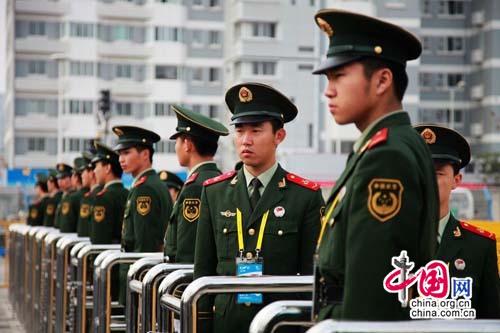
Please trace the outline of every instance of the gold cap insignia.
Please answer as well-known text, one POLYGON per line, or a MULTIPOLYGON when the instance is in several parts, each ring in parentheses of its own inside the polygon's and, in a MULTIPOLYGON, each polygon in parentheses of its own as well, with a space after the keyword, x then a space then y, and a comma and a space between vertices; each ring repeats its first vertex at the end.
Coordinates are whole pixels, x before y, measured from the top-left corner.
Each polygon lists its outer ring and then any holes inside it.
POLYGON ((318 17, 316 20, 318 25, 322 31, 323 31, 328 35, 326 36, 331 37, 334 33, 334 32, 330 24, 323 19, 318 17))
POLYGON ((375 46, 374 48, 374 52, 377 54, 381 54, 382 52, 383 51, 381 46, 375 46))
POLYGON ((63 164, 58 164, 58 170, 60 171, 64 171, 65 168, 63 164))
POLYGON ((119 136, 123 135, 125 133, 119 128, 115 128, 114 131, 115 134, 119 136))
POLYGON ((253 95, 251 91, 247 88, 245 87, 241 87, 239 91, 239 98, 240 102, 245 103, 247 103, 253 100, 253 95))
POLYGON ((163 171, 161 172, 160 173, 160 179, 163 181, 167 180, 168 176, 167 172, 163 171))
POLYGON ((434 144, 436 141, 436 135, 431 129, 427 128, 426 128, 421 132, 421 136, 423 137, 427 144, 434 144))

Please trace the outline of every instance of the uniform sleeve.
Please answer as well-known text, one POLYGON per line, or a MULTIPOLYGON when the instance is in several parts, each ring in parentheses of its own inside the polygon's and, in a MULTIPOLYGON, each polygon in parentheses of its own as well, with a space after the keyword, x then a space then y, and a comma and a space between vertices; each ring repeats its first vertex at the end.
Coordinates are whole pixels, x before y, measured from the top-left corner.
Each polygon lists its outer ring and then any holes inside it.
MULTIPOLYGON (((217 259, 216 248, 213 227, 212 215, 206 193, 206 188, 203 188, 201 196, 201 203, 200 216, 198 220, 198 226, 196 236, 194 271, 194 279, 205 276, 209 276, 216 275, 217 259)), ((206 333, 212 332, 213 296, 205 296, 200 299, 198 303, 198 331, 206 333)))
POLYGON ((299 271, 303 275, 309 275, 313 274, 313 257, 321 226, 321 216, 324 206, 324 202, 321 190, 317 190, 314 194, 310 196, 311 198, 307 206, 301 227, 301 234, 300 253, 301 257, 299 271))
POLYGON ((500 319, 500 284, 497 259, 496 242, 488 240, 483 272, 482 272, 480 293, 478 297, 476 313, 476 318, 481 319, 500 319))
POLYGON ((383 286, 383 280, 392 269, 391 261, 393 256, 398 256, 402 250, 406 250, 411 261, 418 267, 428 262, 433 257, 432 248, 437 236, 426 237, 425 230, 436 230, 437 221, 430 221, 424 213, 424 200, 438 200, 438 198, 424 198, 423 188, 435 184, 432 180, 424 179, 422 169, 413 156, 401 150, 378 146, 376 151, 366 153, 353 176, 353 185, 350 190, 350 200, 348 206, 341 209, 347 209, 346 215, 347 227, 345 259, 346 260, 343 315, 345 319, 363 318, 367 320, 371 318, 390 319, 396 314, 401 313, 402 309, 396 295, 386 292, 383 286), (429 242, 428 246, 422 246, 422 240, 429 242))
MULTIPOLYGON (((164 242, 165 240, 165 247, 164 254, 169 257, 169 262, 174 263, 175 259, 177 247, 177 223, 178 225, 177 213, 179 201, 174 204, 172 213, 170 217, 166 232, 164 242)), ((183 200, 180 195, 178 199, 183 200)))

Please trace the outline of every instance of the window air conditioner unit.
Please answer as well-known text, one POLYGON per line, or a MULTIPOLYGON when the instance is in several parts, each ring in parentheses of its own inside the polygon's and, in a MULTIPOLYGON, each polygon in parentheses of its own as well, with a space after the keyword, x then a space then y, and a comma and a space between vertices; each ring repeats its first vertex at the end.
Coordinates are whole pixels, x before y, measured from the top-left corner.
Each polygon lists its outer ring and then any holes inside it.
POLYGON ((483 60, 483 50, 481 49, 474 49, 471 54, 472 61, 475 63, 481 63, 483 60))
POLYGON ((477 11, 473 13, 471 19, 473 25, 476 26, 482 26, 484 23, 485 15, 484 11, 477 11))
POLYGON ((480 137, 483 133, 483 127, 482 123, 472 123, 470 129, 471 131, 471 135, 476 137, 480 137))

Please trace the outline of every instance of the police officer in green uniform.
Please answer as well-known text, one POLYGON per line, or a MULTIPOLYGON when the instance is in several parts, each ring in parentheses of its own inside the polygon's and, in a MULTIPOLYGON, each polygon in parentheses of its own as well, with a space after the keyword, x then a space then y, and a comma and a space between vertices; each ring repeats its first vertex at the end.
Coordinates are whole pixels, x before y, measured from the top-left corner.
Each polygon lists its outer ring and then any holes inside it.
POLYGON ((89 160, 82 157, 78 157, 74 159, 74 166, 71 179, 73 190, 69 195, 67 200, 70 205, 68 210, 62 210, 62 213, 60 223, 60 228, 61 232, 77 232, 77 224, 80 214, 80 208, 81 200, 86 192, 88 192, 90 188, 90 183, 86 183, 86 187, 82 185, 82 172, 87 169, 89 160))
POLYGON ((37 193, 37 198, 29 207, 29 213, 27 223, 32 226, 38 226, 43 225, 44 216, 49 199, 48 195, 47 182, 47 176, 42 173, 37 173, 36 178, 35 189, 37 193))
POLYGON ((468 164, 471 156, 469 144, 463 136, 454 130, 443 126, 428 124, 422 124, 415 127, 427 143, 431 151, 434 163, 439 190, 440 216, 438 231, 438 238, 439 246, 436 259, 443 261, 448 264, 450 277, 463 278, 472 277, 472 306, 476 311, 476 319, 500 318, 500 294, 496 240, 495 235, 465 222, 458 221, 450 211, 450 201, 451 191, 460 185, 462 178, 460 170, 468 164))
MULTIPOLYGON (((163 251, 163 238, 173 206, 172 200, 167 189, 152 166, 152 161, 154 150, 152 145, 160 140, 160 136, 153 132, 142 128, 131 126, 115 126, 112 131, 119 137, 114 150, 118 152, 120 165, 125 173, 130 173, 135 178, 128 196, 123 218, 121 242, 123 252, 156 252, 163 251)), ((126 295, 126 277, 129 265, 122 265, 120 269, 120 303, 124 304, 126 295)))
POLYGON ((59 190, 58 184, 56 176, 58 172, 54 169, 49 169, 49 174, 47 180, 48 200, 43 219, 43 225, 49 227, 53 227, 57 208, 61 199, 63 192, 59 190))
POLYGON ((90 237, 92 244, 120 244, 121 236, 122 219, 129 191, 123 185, 121 179, 123 171, 120 166, 118 154, 110 148, 96 141, 96 153, 92 161, 95 166, 94 172, 97 182, 103 189, 97 193, 93 203, 93 210, 91 220, 90 237))
POLYGON ((171 196, 173 202, 175 207, 175 203, 184 184, 184 181, 176 174, 172 172, 166 170, 162 170, 158 172, 160 179, 164 182, 168 189, 171 196))
MULTIPOLYGON (((288 98, 270 86, 258 83, 243 83, 232 87, 226 92, 225 100, 233 115, 231 119, 235 126, 234 141, 235 147, 243 164, 242 168, 205 181, 201 199, 201 211, 198 223, 195 254, 194 278, 217 275, 242 275, 245 270, 253 268, 252 275, 311 275, 313 270, 312 258, 320 227, 320 220, 324 205, 319 185, 284 170, 276 161, 276 149, 287 135, 283 125, 297 117, 297 108, 288 98)), ((209 298, 199 301, 198 314, 200 332, 247 332, 252 319, 263 305, 284 296, 253 294, 241 294, 235 295, 221 294, 215 296, 213 301, 209 298)))
POLYGON ((59 187, 63 193, 60 201, 57 207, 55 215, 54 223, 54 227, 59 229, 63 232, 71 232, 66 226, 62 227, 63 218, 65 220, 69 217, 74 219, 77 215, 78 211, 72 212, 72 207, 70 197, 71 193, 75 191, 72 187, 71 176, 72 176, 73 168, 67 164, 61 163, 57 163, 57 182, 59 187), (62 231, 63 229, 66 231, 62 231))
POLYGON ((80 202, 80 206, 79 215, 77 223, 77 235, 80 237, 89 237, 90 235, 91 217, 95 195, 103 188, 96 181, 94 170, 94 166, 91 161, 94 157, 93 153, 86 151, 82 152, 82 156, 86 161, 87 163, 81 174, 83 188, 89 188, 89 190, 83 194, 80 202))
POLYGON ((217 176, 221 174, 214 160, 218 145, 219 136, 225 136, 230 133, 225 126, 216 121, 178 105, 171 106, 177 116, 178 123, 176 128, 177 132, 169 138, 176 141, 176 153, 180 165, 187 168, 189 172, 184 186, 174 207, 174 211, 170 218, 165 238, 165 255, 170 262, 193 263, 198 218, 200 214, 202 184, 206 180, 217 176))
POLYGON ((394 25, 375 18, 339 10, 320 10, 314 20, 330 41, 326 59, 313 74, 324 74, 328 80, 324 93, 328 101, 329 110, 338 124, 354 124, 362 133, 348 159, 345 170, 337 180, 328 199, 315 258, 317 265, 315 272, 314 319, 334 318, 348 320, 409 320, 408 307, 403 307, 397 296, 385 291, 383 280, 393 270, 392 258, 405 250, 410 260, 415 263, 415 270, 427 264, 435 254, 438 213, 438 193, 433 164, 428 147, 411 125, 409 116, 402 108, 402 100, 408 80, 405 68, 407 61, 418 58, 421 52, 421 44, 412 34, 394 25))

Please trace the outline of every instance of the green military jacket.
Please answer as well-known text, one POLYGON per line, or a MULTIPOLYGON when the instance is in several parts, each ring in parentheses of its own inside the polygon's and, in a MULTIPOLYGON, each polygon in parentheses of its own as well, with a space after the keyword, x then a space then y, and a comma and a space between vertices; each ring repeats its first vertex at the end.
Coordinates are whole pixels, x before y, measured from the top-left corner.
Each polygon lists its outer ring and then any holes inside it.
POLYGON ((200 213, 201 200, 200 199, 204 181, 217 176, 221 174, 214 162, 210 162, 199 166, 186 181, 173 208, 173 212, 170 218, 165 238, 165 255, 169 257, 169 262, 194 263, 194 253, 196 236, 197 224, 200 213))
POLYGON ((45 195, 38 199, 30 205, 29 206, 29 212, 27 222, 28 225, 35 226, 39 226, 43 225, 44 217, 48 202, 49 202, 49 196, 45 195))
POLYGON ((472 277, 472 306, 476 311, 476 319, 496 319, 500 318, 500 284, 498 271, 497 254, 495 235, 466 223, 457 221, 450 213, 450 217, 445 228, 437 254, 437 259, 443 261, 448 264, 450 277, 463 278, 468 277, 472 277))
POLYGON ((91 218, 90 239, 93 244, 119 244, 121 237, 121 226, 126 202, 129 191, 123 187, 122 181, 112 181, 105 185, 103 189, 96 194, 93 204, 93 208, 91 218))
POLYGON ((383 283, 385 276, 393 270, 392 257, 399 256, 402 250, 406 250, 410 261, 415 262, 415 270, 429 262, 435 254, 439 213, 439 199, 433 162, 428 146, 412 127, 407 113, 399 112, 387 116, 374 125, 356 152, 348 159, 346 168, 337 181, 327 202, 325 213, 325 228, 319 249, 317 281, 322 280, 338 298, 330 300, 342 304, 321 304, 318 319, 333 318, 352 320, 402 320, 410 318, 408 308, 403 308, 396 295, 385 291, 383 283))
POLYGON ((57 208, 62 197, 63 192, 62 191, 58 191, 52 196, 48 196, 47 206, 46 207, 44 216, 43 223, 44 226, 53 227, 54 225, 57 208))
POLYGON ((88 187, 84 188, 81 188, 70 193, 61 201, 61 207, 59 224, 59 228, 61 232, 66 233, 73 233, 77 231, 77 223, 80 211, 80 203, 82 198, 85 193, 89 191, 88 187))
POLYGON ((170 215, 171 215, 173 203, 167 188, 153 169, 148 169, 143 174, 138 177, 129 193, 126 203, 123 220, 122 233, 122 246, 126 252, 156 252, 162 250, 163 243, 163 239, 170 215))
POLYGON ((88 237, 90 234, 90 220, 92 212, 94 199, 96 194, 102 189, 102 186, 96 185, 91 189, 84 194, 81 200, 79 214, 77 224, 77 233, 79 237, 88 237))
MULTIPOLYGON (((263 275, 312 275, 313 263, 312 258, 320 228, 320 219, 324 204, 319 185, 289 173, 279 166, 263 193, 254 210, 252 212, 243 168, 206 181, 201 198, 201 212, 198 223, 196 242, 194 279, 204 276, 219 275, 236 275, 236 266, 235 259, 239 257, 237 225, 237 208, 241 211, 243 224, 244 256, 254 255, 260 228, 264 214, 269 212, 264 234, 260 255, 264 260, 263 275)), ((200 303, 198 318, 202 319, 201 325, 208 331, 212 328, 214 332, 246 332, 251 321, 261 306, 237 304, 235 296, 217 295, 213 302, 207 299, 200 303), (213 308, 213 327, 210 322, 213 308)), ((272 299, 265 298, 264 304, 272 299)))
MULTIPOLYGON (((59 202, 56 209, 54 221, 54 227, 60 230, 61 230, 61 222, 64 214, 65 215, 70 214, 71 207, 72 207, 70 199, 70 195, 76 190, 69 190, 71 191, 63 192, 63 193, 59 202)), ((71 213, 72 217, 77 215, 78 211, 74 212, 76 213, 71 213)))

